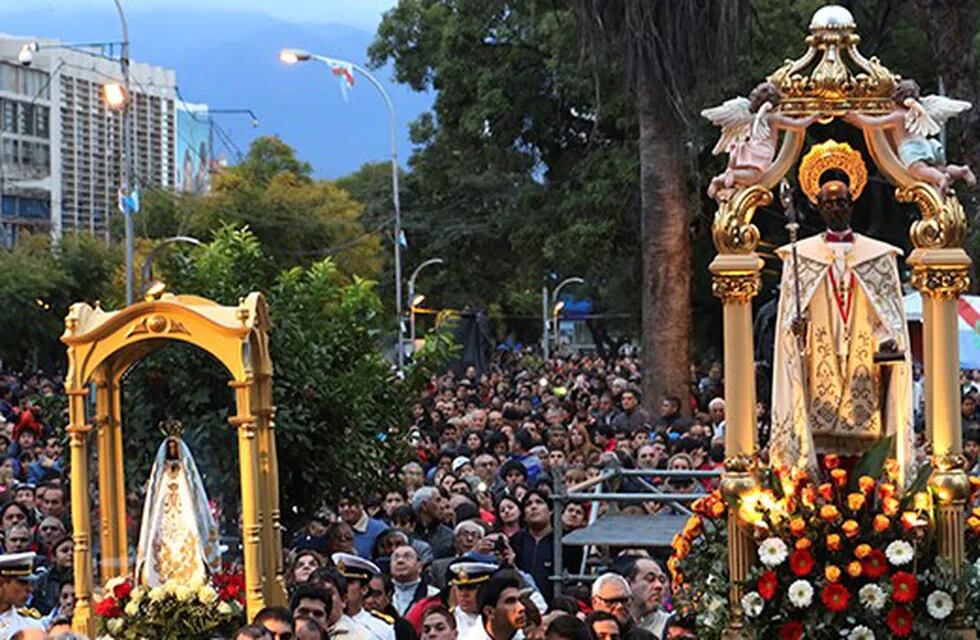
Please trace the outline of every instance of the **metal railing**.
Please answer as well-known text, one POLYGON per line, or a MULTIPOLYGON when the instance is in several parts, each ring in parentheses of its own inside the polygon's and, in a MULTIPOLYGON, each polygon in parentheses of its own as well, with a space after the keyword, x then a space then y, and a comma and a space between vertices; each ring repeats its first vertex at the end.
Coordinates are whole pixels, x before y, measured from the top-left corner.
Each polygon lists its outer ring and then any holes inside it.
MULTIPOLYGON (((692 513, 686 505, 709 494, 702 490, 686 493, 672 492, 650 481, 655 478, 660 480, 720 478, 722 470, 672 470, 650 469, 624 469, 614 462, 607 465, 599 476, 572 486, 566 489, 559 474, 555 479, 555 491, 552 497, 554 542, 553 572, 551 579, 555 584, 555 594, 560 595, 565 583, 572 581, 591 581, 597 576, 585 573, 586 565, 593 545, 584 545, 581 563, 576 574, 567 574, 564 565, 564 528, 562 520, 565 508, 569 503, 590 503, 588 526, 594 525, 599 517, 600 503, 606 502, 616 510, 620 504, 650 503, 661 503, 671 506, 677 511, 688 515, 692 513), (625 478, 631 478, 644 492, 619 492, 615 490, 625 478)), ((650 518, 656 518, 658 514, 652 514, 650 518)))

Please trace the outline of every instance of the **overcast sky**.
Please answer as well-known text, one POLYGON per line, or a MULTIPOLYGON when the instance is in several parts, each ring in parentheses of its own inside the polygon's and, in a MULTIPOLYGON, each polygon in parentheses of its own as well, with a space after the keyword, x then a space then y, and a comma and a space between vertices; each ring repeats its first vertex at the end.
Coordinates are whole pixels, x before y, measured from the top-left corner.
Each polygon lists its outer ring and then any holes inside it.
MULTIPOLYGON (((331 22, 351 25, 373 30, 377 25, 383 12, 396 4, 398 0, 123 0, 124 9, 149 8, 170 8, 193 7, 200 9, 225 9, 262 12, 291 22, 331 22)), ((46 11, 83 10, 91 8, 113 8, 112 0, 31 0, 26 4, 21 0, 0 0, 0 12, 21 13, 29 3, 31 11, 46 11)))

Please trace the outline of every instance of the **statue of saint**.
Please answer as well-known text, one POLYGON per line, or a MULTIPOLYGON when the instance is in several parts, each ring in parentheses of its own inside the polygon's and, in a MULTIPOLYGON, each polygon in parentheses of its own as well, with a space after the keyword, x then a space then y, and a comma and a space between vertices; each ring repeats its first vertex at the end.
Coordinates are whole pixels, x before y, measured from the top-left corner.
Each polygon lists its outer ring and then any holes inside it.
POLYGON ((136 562, 136 579, 139 584, 152 588, 173 581, 181 584, 206 583, 209 575, 220 569, 220 553, 218 545, 218 529, 213 518, 205 489, 190 450, 179 435, 179 423, 171 422, 168 426, 169 434, 158 450, 151 472, 144 504, 136 562))
MULTIPOLYGON (((801 185, 817 206, 827 230, 792 245, 781 247, 777 252, 783 262, 774 356, 770 463, 816 471, 818 454, 833 453, 843 456, 858 456, 878 439, 894 434, 900 468, 907 472, 912 459, 913 414, 908 336, 896 258, 901 249, 851 231, 853 196, 851 175, 838 169, 828 169, 822 161, 807 184, 801 164, 801 185)), ((863 166, 859 153, 842 144, 832 154, 844 147, 863 166)), ((863 187, 864 173, 857 192, 863 187)))

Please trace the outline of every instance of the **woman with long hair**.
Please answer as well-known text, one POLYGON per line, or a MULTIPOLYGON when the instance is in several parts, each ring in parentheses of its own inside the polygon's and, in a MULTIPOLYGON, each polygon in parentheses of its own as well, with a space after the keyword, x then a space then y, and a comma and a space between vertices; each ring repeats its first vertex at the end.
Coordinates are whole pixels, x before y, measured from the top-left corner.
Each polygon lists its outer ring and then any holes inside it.
POLYGON ((287 568, 285 579, 287 590, 290 594, 299 585, 307 581, 312 573, 324 565, 324 559, 319 553, 311 549, 304 549, 295 553, 287 568))
POLYGON ((496 518, 498 530, 502 532, 509 537, 521 530, 521 512, 522 510, 517 498, 509 495, 503 495, 497 500, 496 507, 496 518))
POLYGON ((580 452, 587 464, 591 464, 591 460, 595 454, 598 454, 598 450, 592 442, 587 429, 583 423, 575 421, 571 426, 569 430, 569 451, 578 453, 580 452))

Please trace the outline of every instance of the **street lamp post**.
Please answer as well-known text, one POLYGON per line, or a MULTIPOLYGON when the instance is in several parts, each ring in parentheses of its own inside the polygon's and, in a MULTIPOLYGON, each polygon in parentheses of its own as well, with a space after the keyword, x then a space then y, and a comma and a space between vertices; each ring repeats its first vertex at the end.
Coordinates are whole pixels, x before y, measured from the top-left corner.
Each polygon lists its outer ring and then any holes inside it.
POLYGON ((415 282, 418 275, 425 267, 436 264, 441 264, 445 261, 440 258, 433 258, 425 261, 416 267, 409 278, 408 287, 408 299, 410 302, 410 340, 413 356, 415 351, 416 322, 415 311, 424 296, 417 300, 415 290, 415 282))
MULTIPOLYGON (((122 31, 122 38, 120 64, 125 92, 125 101, 122 106, 122 138, 123 160, 121 187, 122 195, 126 198, 130 198, 133 176, 133 166, 134 162, 132 145, 133 137, 131 129, 132 95, 131 90, 128 25, 120 0, 114 0, 120 20, 122 31)), ((132 217, 136 211, 129 211, 128 206, 124 206, 123 211, 125 227, 126 277, 126 305, 132 304, 134 300, 134 234, 132 217)))
POLYGON ((402 286, 401 243, 402 235, 398 175, 397 148, 397 117, 393 103, 381 83, 369 72, 359 65, 346 61, 341 61, 298 49, 283 49, 280 54, 280 58, 284 63, 291 64, 311 60, 319 61, 332 68, 339 62, 365 77, 381 95, 389 111, 390 116, 391 160, 394 213, 394 243, 396 315, 397 323, 397 367, 400 375, 404 369, 404 328, 402 322, 402 286))
POLYGON ((556 345, 557 347, 558 324, 557 320, 560 307, 556 307, 560 291, 566 286, 572 284, 584 284, 584 279, 580 277, 569 277, 559 283, 550 294, 546 282, 542 289, 542 312, 543 334, 542 342, 543 354, 546 361, 550 358, 550 345, 549 326, 551 318, 549 317, 554 309, 554 330, 556 338, 556 345))

